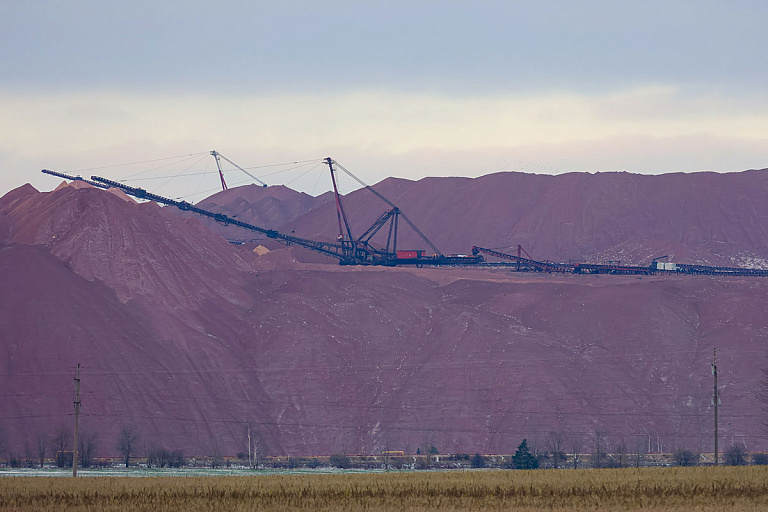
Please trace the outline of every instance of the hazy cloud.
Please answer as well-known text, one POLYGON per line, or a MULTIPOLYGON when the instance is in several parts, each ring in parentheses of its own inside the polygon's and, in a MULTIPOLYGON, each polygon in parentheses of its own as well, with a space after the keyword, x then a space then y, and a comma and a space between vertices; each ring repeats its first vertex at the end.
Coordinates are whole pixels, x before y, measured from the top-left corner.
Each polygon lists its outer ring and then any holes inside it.
POLYGON ((75 94, 0 94, 0 108, 15 121, 0 131, 0 148, 11 150, 11 162, 18 168, 52 167, 68 170, 216 149, 239 157, 248 165, 331 156, 343 162, 349 154, 361 168, 376 168, 368 159, 389 162, 400 176, 417 178, 431 172, 478 174, 504 168, 550 172, 572 171, 575 161, 579 170, 619 169, 639 172, 686 171, 703 169, 740 170, 744 166, 759 166, 768 160, 768 150, 760 150, 768 139, 768 104, 757 100, 738 102, 688 95, 681 102, 674 99, 681 92, 672 86, 623 91, 608 95, 586 95, 558 93, 520 96, 508 95, 456 98, 436 95, 370 92, 344 94, 228 95, 145 95, 129 93, 75 94), (748 152, 733 153, 730 166, 721 153, 710 165, 701 157, 727 148, 750 147, 748 152), (656 148, 667 148, 667 160, 637 145, 653 139, 656 148), (531 160, 531 166, 509 165, 522 157, 531 160), (692 140, 700 140, 703 147, 691 148, 692 140), (674 148, 684 140, 684 150, 674 148), (747 154, 756 160, 744 161, 747 154))
POLYGON ((484 91, 552 89, 600 90, 650 83, 720 83, 732 88, 755 87, 768 80, 768 68, 758 52, 767 45, 764 24, 768 16, 768 4, 761 0, 726 2, 684 0, 675 2, 555 1, 526 2, 484 1, 259 2, 130 2, 77 0, 70 2, 4 2, 0 12, 6 22, 0 37, 3 83, 44 88, 140 88, 149 90, 274 91, 384 89, 438 91, 473 95, 484 91))
POLYGON ((369 181, 390 173, 413 178, 432 173, 476 175, 506 168, 550 172, 620 169, 643 172, 708 169, 727 170, 768 166, 768 96, 768 64, 760 53, 768 41, 763 25, 768 13, 765 1, 716 2, 685 0, 674 2, 553 1, 529 2, 487 1, 258 2, 226 1, 214 5, 201 1, 127 2, 84 0, 3 3, 0 9, 5 28, 0 34, 0 104, 4 122, 0 127, 0 193, 28 181, 44 188, 50 181, 37 175, 40 168, 75 169, 217 149, 248 165, 332 156, 357 168, 370 170, 369 181))

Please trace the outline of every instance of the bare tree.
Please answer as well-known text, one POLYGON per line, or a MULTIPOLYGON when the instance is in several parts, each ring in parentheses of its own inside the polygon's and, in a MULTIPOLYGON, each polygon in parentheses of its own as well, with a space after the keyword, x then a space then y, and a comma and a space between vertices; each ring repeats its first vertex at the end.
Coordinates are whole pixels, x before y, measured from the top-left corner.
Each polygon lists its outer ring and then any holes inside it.
POLYGON ((421 450, 422 454, 425 457, 424 462, 425 469, 430 469, 432 464, 433 455, 437 454, 439 452, 434 445, 432 432, 427 432, 424 437, 421 450))
POLYGON ((25 467, 30 468, 34 467, 34 462, 35 458, 33 449, 30 445, 28 441, 25 441, 25 467))
POLYGON ((547 446, 553 458, 553 465, 554 469, 558 468, 561 458, 565 459, 563 452, 563 438, 561 433, 553 431, 548 434, 547 441, 547 446))
POLYGON ((129 467, 130 457, 134 454, 136 447, 136 442, 138 438, 138 434, 136 434, 133 428, 129 426, 124 426, 119 433, 117 447, 121 455, 125 462, 125 468, 129 467))
POLYGON ((71 466, 72 455, 69 451, 69 443, 72 436, 70 432, 67 428, 63 426, 59 428, 54 437, 54 448, 56 451, 55 456, 57 467, 67 467, 71 466))
POLYGON ((638 468, 642 466, 644 462, 645 447, 645 439, 643 435, 639 435, 634 437, 635 438, 632 456, 633 462, 634 467, 638 468))
POLYGON ((580 462, 580 458, 582 450, 583 444, 583 440, 581 434, 574 434, 571 438, 571 446, 573 454, 573 468, 577 469, 580 462))
POLYGON ((262 438, 258 431, 247 424, 245 435, 246 433, 246 443, 248 444, 249 464, 250 469, 254 469, 258 464, 259 457, 264 455, 264 443, 262 438))
POLYGON ((599 468, 603 467, 604 460, 605 456, 604 445, 605 439, 605 435, 603 431, 599 429, 596 429, 593 434, 594 447, 592 464, 593 468, 599 468))
POLYGON ((385 435, 382 440, 382 448, 380 449, 384 465, 385 472, 390 470, 391 454, 391 450, 392 444, 390 440, 388 435, 385 435))
POLYGON ((614 452, 615 458, 615 462, 618 467, 625 467, 627 464, 628 454, 628 450, 626 440, 622 437, 619 441, 615 448, 614 452))
POLYGON ((94 453, 96 448, 96 441, 97 437, 96 433, 84 433, 79 436, 78 447, 78 453, 82 467, 86 468, 92 465, 94 453))
POLYGON ((528 441, 528 446, 530 450, 531 455, 536 459, 538 463, 541 463, 543 458, 546 456, 546 451, 542 448, 542 444, 538 434, 533 434, 528 441))
POLYGON ((0 424, 0 459, 5 452, 7 447, 7 435, 5 430, 0 424))
POLYGON ((64 427, 60 427, 57 431, 54 437, 54 448, 58 451, 65 451, 69 449, 69 441, 71 437, 69 430, 64 427))
POLYGON ((210 462, 211 464, 211 468, 215 469, 223 464, 223 458, 221 449, 218 440, 214 438, 211 442, 210 447, 211 458, 210 462))
POLYGON ((154 442, 144 442, 144 453, 146 457, 146 463, 148 468, 157 467, 161 467, 161 450, 156 446, 154 442))
POLYGON ((48 449, 48 436, 44 433, 40 433, 37 437, 37 455, 40 469, 43 467, 48 449))

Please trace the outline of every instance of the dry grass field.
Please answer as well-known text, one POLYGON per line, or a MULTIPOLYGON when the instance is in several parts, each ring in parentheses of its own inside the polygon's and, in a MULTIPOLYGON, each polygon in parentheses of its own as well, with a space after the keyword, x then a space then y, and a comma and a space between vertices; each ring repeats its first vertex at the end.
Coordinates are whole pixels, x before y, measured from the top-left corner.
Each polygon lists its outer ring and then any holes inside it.
POLYGON ((491 471, 439 472, 315 475, 259 475, 239 477, 84 478, 0 478, 0 511, 50 511, 73 510, 126 511, 232 511, 259 510, 282 511, 392 510, 405 511, 429 510, 462 511, 515 509, 524 511, 541 510, 567 511, 586 510, 636 510, 756 511, 768 510, 768 467, 743 467, 658 468, 585 470, 491 471))

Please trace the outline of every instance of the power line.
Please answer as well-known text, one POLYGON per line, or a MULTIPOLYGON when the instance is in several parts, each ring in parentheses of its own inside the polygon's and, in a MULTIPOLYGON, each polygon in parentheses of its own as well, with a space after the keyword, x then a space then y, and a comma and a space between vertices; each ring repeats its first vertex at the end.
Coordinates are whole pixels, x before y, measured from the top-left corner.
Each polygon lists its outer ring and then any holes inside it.
MULTIPOLYGON (((193 157, 201 155, 207 154, 207 152, 200 153, 196 153, 162 158, 135 162, 95 167, 71 170, 70 173, 76 173, 95 170, 119 167, 149 163, 174 159, 178 159, 188 157, 193 157)), ((149 171, 141 171, 143 173, 149 171)), ((135 175, 142 174, 139 173, 135 175)))
MULTIPOLYGON (((312 160, 299 161, 295 161, 277 164, 271 164, 258 166, 246 167, 243 168, 248 170, 255 169, 268 168, 281 166, 288 165, 301 164, 305 164, 319 162, 323 162, 323 159, 310 159, 312 160)), ((274 174, 278 174, 285 171, 278 171, 271 174, 266 174, 261 177, 266 177, 270 176, 274 174)), ((302 167, 300 165, 295 168, 302 167)))
POLYGON ((166 185, 171 181, 179 176, 188 170, 201 161, 204 157, 205 156, 201 156, 199 159, 188 166, 175 175, 168 179, 167 181, 153 189, 153 192, 158 190, 166 185))
MULTIPOLYGON (((216 192, 220 191, 220 187, 212 188, 191 194, 187 194, 179 197, 189 198, 205 194, 209 194, 212 192, 216 192)), ((262 175, 258 178, 265 178, 302 167, 308 164, 304 163, 305 164, 296 167, 262 175)), ((230 188, 251 183, 250 179, 244 179, 230 184, 230 188)), ((320 160, 317 164, 301 175, 300 177, 310 172, 323 162, 320 160)), ((286 165, 284 164, 275 164, 268 166, 261 166, 264 167, 272 167, 278 165, 286 165)), ((231 169, 222 171, 226 173, 235 172, 231 169)), ((260 167, 247 167, 244 169, 251 169, 258 168, 260 167)), ((310 163, 316 162, 316 160, 306 161, 310 163)), ((299 178, 294 178, 290 183, 299 178)))
MULTIPOLYGON (((53 396, 61 394, 69 394, 71 391, 59 389, 61 390, 30 393, 23 392, 19 393, 1 394, 0 393, 0 397, 18 397, 31 398, 47 396, 53 396)), ((95 392, 92 389, 87 391, 82 391, 81 394, 91 394, 95 392)))
MULTIPOLYGON (((669 360, 668 358, 659 356, 657 352, 643 352, 639 353, 603 354, 569 354, 564 356, 517 359, 480 359, 457 361, 445 361, 389 363, 375 363, 367 365, 279 366, 255 368, 214 369, 193 369, 175 370, 169 369, 143 370, 96 370, 84 372, 91 376, 101 376, 148 374, 226 374, 288 372, 369 371, 375 370, 408 369, 416 370, 454 368, 465 366, 484 365, 492 365, 496 370, 500 364, 509 364, 513 366, 520 366, 543 362, 582 363, 589 365, 594 359, 611 358, 625 358, 629 360, 619 362, 632 362, 631 358, 654 355, 655 359, 645 362, 651 364, 669 360)), ((0 373, 0 376, 59 376, 68 374, 58 371, 42 372, 20 372, 0 373)), ((689 349, 679 351, 665 351, 664 356, 679 354, 691 354, 689 349)), ((435 352, 430 357, 451 355, 451 352, 435 352)), ((741 354, 764 354, 764 351, 740 351, 741 354)))
POLYGON ((47 414, 23 415, 12 416, 8 416, 0 417, 0 420, 23 419, 45 418, 56 417, 66 417, 73 416, 75 413, 51 413, 47 414))
MULTIPOLYGON (((250 424, 280 427, 318 428, 346 429, 359 431, 368 430, 373 426, 368 424, 350 425, 335 423, 266 421, 250 419, 243 420, 216 418, 197 418, 181 416, 168 416, 109 413, 86 413, 81 416, 97 418, 117 418, 148 419, 158 422, 172 422, 245 425, 250 424)), ((441 427, 429 426, 425 427, 386 425, 383 430, 392 431, 417 432, 447 432, 503 434, 508 433, 516 434, 524 430, 527 433, 549 434, 553 429, 541 431, 533 431, 518 427, 514 429, 510 429, 487 427, 480 428, 474 427, 441 427)), ((705 436, 712 433, 707 429, 693 433, 689 428, 681 431, 658 431, 627 434, 623 433, 617 434, 625 437, 655 435, 667 436, 698 435, 705 436)), ((61 413, 58 414, 9 416, 0 418, 1 420, 52 417, 72 417, 74 413, 61 413)), ((766 433, 754 433, 738 431, 736 435, 740 438, 756 438, 765 439, 766 433)), ((591 435, 595 430, 583 431, 572 431, 562 428, 569 434, 591 435)), ((586 418, 590 418, 589 414, 579 414, 586 418)), ((475 418, 479 421, 484 421, 484 418, 475 418)))
MULTIPOLYGON (((315 402, 272 399, 221 398, 212 396, 155 395, 156 399, 183 400, 202 400, 209 399, 218 402, 250 403, 257 404, 282 404, 308 406, 361 407, 371 407, 371 404, 365 404, 349 402, 315 402)), ((552 397, 540 398, 522 399, 525 403, 536 402, 550 403, 560 401, 570 401, 579 396, 583 396, 603 400, 615 398, 632 398, 636 395, 626 394, 598 394, 587 391, 573 391, 567 397, 557 398, 552 397)), ((503 402, 499 399, 485 400, 470 399, 464 400, 454 399, 442 400, 438 403, 433 402, 411 406, 406 405, 388 406, 381 405, 382 408, 412 408, 421 410, 426 407, 431 407, 444 409, 444 404, 471 404, 495 402, 503 402)), ((707 397, 698 395, 661 393, 657 394, 649 393, 642 393, 641 397, 691 399, 705 401, 707 397)), ((472 389, 462 388, 453 388, 452 391, 473 391, 472 389)), ((378 403, 373 405, 378 407, 378 403)))
MULTIPOLYGON (((131 178, 131 181, 143 181, 160 179, 173 178, 179 175, 165 175, 163 176, 155 176, 140 178, 131 178)), ((307 164, 275 172, 262 175, 261 178, 271 176, 297 169, 306 165, 307 164)), ((185 174, 185 177, 207 175, 215 175, 217 171, 208 171, 185 174)), ((308 172, 318 167, 322 163, 322 159, 316 163, 316 165, 310 168, 308 172)), ((226 169, 221 172, 228 173, 234 173, 235 169, 226 169)), ((123 179, 117 181, 123 182, 130 178, 130 177, 123 179)), ((249 170, 253 168, 245 168, 249 170)), ((156 168, 151 170, 156 170, 156 168)), ((250 180, 245 180, 246 182, 250 180)))
MULTIPOLYGON (((174 175, 154 176, 151 177, 137 178, 131 179, 131 181, 143 181, 152 180, 173 178, 178 176, 178 174, 174 175)), ((189 173, 185 174, 185 177, 197 176, 206 175, 212 175, 216 173, 213 171, 205 171, 203 172, 189 173)), ((122 182, 126 179, 118 180, 118 181, 122 182)))
POLYGON ((296 181, 315 169, 321 165, 321 163, 317 163, 317 164, 307 170, 301 174, 289 181, 285 183, 286 186, 289 185, 295 181, 296 181))
MULTIPOLYGON (((159 162, 163 162, 171 160, 176 160, 169 163, 141 171, 127 176, 117 181, 121 182, 132 181, 139 181, 161 179, 173 179, 178 177, 191 167, 197 164, 206 156, 211 153, 207 152, 195 153, 162 158, 153 159, 116 164, 94 167, 70 170, 69 173, 78 173, 90 171, 109 169, 159 162), (168 176, 148 177, 136 178, 153 171, 188 161, 198 157, 200 157, 184 170, 174 175, 168 176)), ((247 170, 260 169, 267 169, 291 165, 292 167, 269 173, 260 177, 266 177, 275 175, 297 169, 313 163, 317 166, 322 163, 322 159, 311 159, 302 161, 292 161, 280 163, 245 167, 242 168, 247 170)), ((209 193, 218 190, 217 188, 182 196, 183 197, 191 197, 209 193)), ((209 175, 209 171, 201 173, 192 173, 186 175, 188 176, 209 175)), ((250 182, 245 180, 234 184, 238 185, 250 182)), ((166 186, 167 182, 158 187, 159 188, 166 186)), ((223 172, 234 172, 230 169, 223 172)), ((299 178, 308 172, 307 170, 299 178)))
MULTIPOLYGON (((286 422, 255 420, 216 419, 183 417, 166 417, 154 415, 128 415, 133 419, 150 419, 156 421, 195 423, 212 423, 242 425, 252 424, 257 425, 282 427, 345 429, 343 430, 369 431, 374 425, 354 425, 338 423, 300 422, 286 422)), ((530 431, 519 428, 512 429, 500 428, 482 428, 431 426, 425 427, 389 425, 380 429, 388 431, 421 432, 433 433, 438 432, 510 434, 519 434, 522 430, 527 433, 548 434, 552 429, 544 431, 530 431)), ((710 431, 693 432, 689 431, 665 432, 654 431, 649 433, 616 434, 628 437, 635 436, 659 435, 664 436, 699 435, 707 435, 710 431)), ((86 416, 101 417, 116 417, 123 418, 127 415, 109 413, 91 413, 86 416)), ((737 437, 750 438, 766 438, 765 434, 739 433, 737 437)), ((593 435, 594 430, 588 431, 569 431, 563 433, 571 435, 593 435)))
MULTIPOLYGON (((564 411, 556 408, 549 410, 510 409, 494 410, 480 405, 505 404, 501 399, 487 400, 447 400, 438 402, 392 405, 377 403, 309 401, 298 401, 291 399, 230 399, 207 395, 156 395, 155 398, 161 401, 185 401, 222 403, 223 402, 251 404, 265 406, 285 405, 292 406, 382 410, 401 410, 470 413, 490 413, 504 415, 576 415, 605 417, 616 416, 658 416, 662 417, 693 418, 706 417, 709 412, 662 412, 658 413, 622 411, 608 412, 599 410, 579 411, 564 411), (468 407, 461 404, 475 405, 481 407, 468 407), (457 408, 447 407, 446 403, 457 408)), ((605 395, 596 394, 584 391, 573 393, 577 395, 586 395, 596 400, 604 400, 612 398, 638 398, 638 396, 625 394, 605 395)), ((651 394, 643 394, 642 397, 668 397, 682 399, 695 399, 701 403, 706 402, 703 397, 691 395, 651 394)), ((728 418, 763 418, 764 414, 729 414, 728 418)), ((540 399, 526 399, 520 400, 525 404, 541 402, 552 403, 554 399, 542 398, 540 399)), ((564 401, 573 400, 573 395, 555 400, 564 401)), ((584 407, 594 408, 594 403, 587 403, 584 407)), ((637 404, 629 404, 633 410, 637 409, 637 404)))

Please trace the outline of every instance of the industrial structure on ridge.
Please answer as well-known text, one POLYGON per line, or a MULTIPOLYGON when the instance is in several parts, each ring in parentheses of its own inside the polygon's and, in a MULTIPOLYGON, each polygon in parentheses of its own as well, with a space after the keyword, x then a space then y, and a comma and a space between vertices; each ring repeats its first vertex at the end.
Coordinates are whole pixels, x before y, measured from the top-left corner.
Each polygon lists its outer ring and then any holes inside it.
MULTIPOLYGON (((501 267, 518 272, 533 272, 579 274, 654 275, 768 276, 768 269, 683 264, 668 262, 666 256, 655 258, 648 266, 623 265, 618 260, 604 264, 580 263, 563 263, 535 260, 518 244, 516 254, 511 254, 488 248, 473 246, 470 254, 445 255, 437 247, 406 215, 398 206, 328 156, 324 161, 330 172, 334 195, 339 233, 336 241, 332 242, 314 240, 281 233, 277 230, 260 227, 223 214, 200 208, 186 201, 179 201, 151 193, 143 189, 98 176, 92 176, 90 181, 80 177, 43 169, 43 173, 74 181, 81 181, 102 189, 116 188, 131 196, 188 211, 214 220, 222 224, 235 226, 260 234, 289 246, 299 246, 337 259, 340 265, 362 265, 397 266, 404 265, 427 266, 452 266, 501 267), (336 174, 340 169, 390 207, 361 235, 356 237, 352 233, 337 185, 336 174), (431 250, 413 249, 405 250, 398 248, 398 236, 401 218, 431 250), (386 226, 386 243, 382 246, 375 246, 371 240, 386 226)), ((265 183, 216 151, 210 151, 215 158, 223 190, 228 190, 219 160, 224 159, 265 187, 265 183)))

